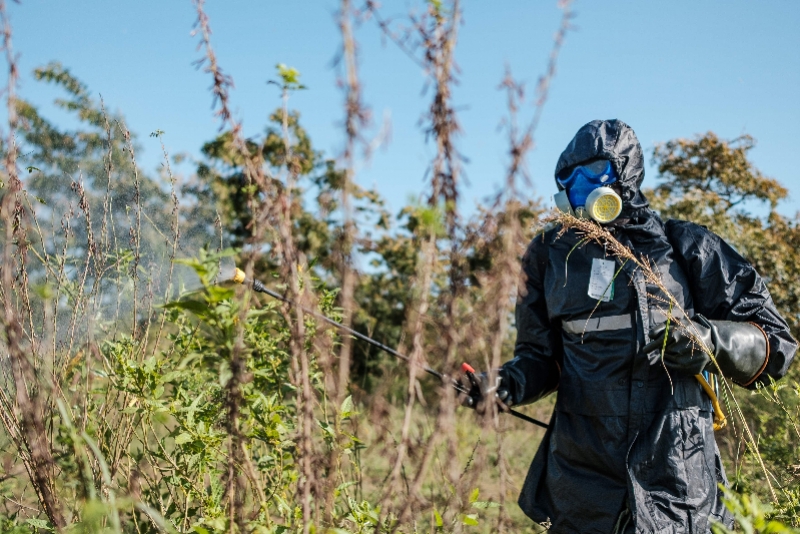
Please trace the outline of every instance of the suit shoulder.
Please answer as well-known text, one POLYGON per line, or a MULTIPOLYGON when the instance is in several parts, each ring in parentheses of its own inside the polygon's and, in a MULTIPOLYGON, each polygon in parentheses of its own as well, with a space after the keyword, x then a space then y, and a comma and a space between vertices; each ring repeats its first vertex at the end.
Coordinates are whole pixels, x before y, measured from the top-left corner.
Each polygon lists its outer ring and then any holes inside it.
POLYGON ((706 235, 716 235, 705 226, 689 221, 677 219, 669 219, 665 222, 665 226, 668 232, 672 234, 680 234, 701 236, 706 235))
POLYGON ((553 244, 558 238, 563 226, 556 222, 550 222, 536 232, 535 235, 530 242, 527 248, 528 251, 539 250, 546 248, 553 244))
POLYGON ((523 261, 523 266, 529 266, 536 265, 541 269, 547 261, 550 253, 550 248, 554 242, 558 239, 558 235, 561 229, 561 225, 557 223, 549 223, 538 231, 529 244, 522 259, 523 261))
POLYGON ((689 221, 674 219, 668 219, 665 224, 666 233, 671 243, 681 249, 685 250, 696 247, 701 248, 712 246, 716 246, 723 241, 721 237, 716 234, 705 226, 689 221))

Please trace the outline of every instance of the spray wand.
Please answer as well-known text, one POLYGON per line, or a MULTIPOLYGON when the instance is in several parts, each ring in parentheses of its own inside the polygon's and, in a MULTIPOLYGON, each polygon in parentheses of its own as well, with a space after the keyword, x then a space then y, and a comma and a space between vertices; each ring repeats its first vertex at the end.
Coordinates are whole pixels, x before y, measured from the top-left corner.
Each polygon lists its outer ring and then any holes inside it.
MULTIPOLYGON (((263 283, 258 280, 246 278, 245 272, 237 268, 232 279, 234 283, 249 285, 254 291, 266 294, 271 297, 288 304, 299 308, 302 312, 315 318, 321 320, 354 337, 370 344, 399 359, 407 362, 411 361, 409 357, 371 338, 324 315, 299 305, 286 297, 267 288, 263 283)), ((437 378, 443 382, 449 382, 460 393, 467 394, 468 392, 458 381, 439 372, 426 365, 420 367, 427 373, 437 378)), ((501 411, 538 426, 545 428, 549 428, 548 424, 506 407, 500 403, 501 411)), ((471 382, 475 382, 474 369, 465 362, 461 367, 467 375, 471 382)))

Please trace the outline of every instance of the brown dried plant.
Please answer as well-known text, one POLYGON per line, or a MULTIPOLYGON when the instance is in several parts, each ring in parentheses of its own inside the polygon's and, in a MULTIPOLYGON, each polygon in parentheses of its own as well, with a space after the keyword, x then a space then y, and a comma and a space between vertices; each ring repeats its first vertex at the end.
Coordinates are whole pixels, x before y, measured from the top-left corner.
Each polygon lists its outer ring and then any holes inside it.
MULTIPOLYGON (((490 382, 495 380, 497 370, 502 363, 504 346, 507 342, 514 294, 521 279, 521 264, 519 260, 530 238, 522 224, 523 203, 520 199, 519 182, 530 187, 530 178, 525 164, 527 155, 535 146, 534 135, 547 99, 552 79, 555 75, 558 56, 573 17, 570 0, 559 3, 562 14, 561 25, 555 37, 546 72, 538 79, 533 115, 525 128, 520 128, 518 118, 525 94, 524 87, 515 81, 509 67, 500 86, 506 92, 508 115, 504 122, 508 136, 509 160, 504 187, 496 196, 493 207, 501 213, 500 217, 488 213, 482 224, 482 230, 477 234, 498 241, 494 248, 491 268, 481 279, 488 309, 486 330, 480 337, 484 339, 487 349, 483 363, 489 374, 490 382)), ((503 428, 496 405, 485 412, 483 421, 484 427, 498 433, 496 452, 500 477, 497 498, 500 507, 496 527, 497 532, 504 532, 507 526, 507 517, 504 512, 509 481, 509 475, 504 456, 503 428)))
POLYGON ((21 327, 25 317, 31 314, 27 275, 28 239, 27 234, 28 216, 23 204, 24 192, 18 175, 16 137, 17 116, 16 111, 16 88, 18 80, 17 60, 12 47, 12 30, 4 1, 0 0, 0 21, 2 33, 2 46, 9 69, 6 93, 9 130, 7 134, 4 165, 7 182, 0 205, 0 216, 4 229, 2 272, 0 276, 0 295, 3 305, 2 323, 5 334, 5 347, 8 353, 13 379, 15 399, 11 400, 4 390, 0 399, 3 405, 3 424, 14 443, 36 492, 38 500, 52 523, 59 530, 67 526, 54 487, 54 463, 43 419, 44 409, 44 394, 35 365, 31 360, 26 345, 34 345, 34 338, 21 327), (22 295, 22 301, 15 299, 15 295, 22 295))
MULTIPOLYGON (((250 193, 250 207, 256 215, 249 244, 252 251, 244 271, 250 276, 262 243, 269 243, 272 253, 279 261, 282 282, 287 289, 287 297, 295 306, 283 305, 283 312, 291 332, 290 342, 293 383, 300 392, 298 400, 301 418, 298 435, 299 449, 298 459, 302 475, 298 485, 298 495, 302 510, 303 532, 309 532, 320 520, 319 507, 321 502, 327 502, 322 514, 329 517, 335 480, 318 476, 319 467, 326 464, 331 472, 338 461, 336 450, 324 455, 316 441, 316 410, 325 411, 315 393, 312 384, 312 351, 308 351, 309 344, 320 357, 320 364, 332 368, 328 356, 331 352, 330 339, 323 328, 307 327, 303 309, 314 309, 316 305, 307 265, 295 242, 293 224, 294 191, 300 169, 292 152, 288 123, 289 118, 288 101, 291 88, 287 82, 281 83, 284 156, 284 173, 282 177, 272 177, 266 172, 261 151, 251 152, 241 132, 241 124, 234 119, 229 107, 229 90, 233 85, 232 79, 222 73, 210 43, 211 29, 201 0, 196 0, 197 24, 205 54, 205 70, 213 76, 213 94, 219 105, 218 116, 231 133, 234 145, 244 162, 247 182, 257 185, 258 194, 250 193)), ((346 324, 351 321, 353 287, 354 281, 350 256, 355 234, 349 211, 349 192, 354 170, 354 153, 358 127, 367 117, 360 103, 354 43, 350 22, 352 15, 349 3, 344 2, 340 16, 346 72, 346 137, 344 183, 342 187, 342 202, 345 220, 342 241, 342 304, 346 324)), ((338 407, 345 397, 349 383, 350 339, 345 339, 336 365, 338 380, 326 381, 327 395, 338 407)), ((236 350, 231 364, 234 378, 230 381, 232 389, 243 378, 236 350)), ((244 463, 245 459, 238 456, 241 446, 234 443, 230 477, 236 477, 236 465, 244 463)), ((235 415, 239 401, 232 392, 231 415, 235 415)), ((243 489, 231 486, 231 496, 240 495, 243 489)), ((238 436, 238 430, 231 428, 233 437, 238 436)), ((243 318, 248 306, 244 306, 241 313, 243 318)))
MULTIPOLYGON (((211 44, 211 29, 209 19, 204 9, 204 0, 194 0, 197 19, 195 26, 200 35, 198 49, 203 49, 204 57, 197 62, 198 67, 204 66, 204 71, 212 75, 211 89, 220 122, 220 130, 228 128, 231 134, 233 145, 244 165, 247 186, 254 185, 264 193, 263 200, 258 199, 254 189, 249 188, 248 204, 256 215, 250 244, 259 243, 266 229, 265 224, 274 210, 275 190, 271 178, 265 174, 260 151, 252 152, 242 134, 242 124, 234 118, 230 109, 229 92, 233 85, 233 79, 222 71, 211 44)), ((243 438, 239 424, 240 407, 242 402, 240 385, 245 378, 245 372, 241 355, 243 330, 239 325, 230 363, 231 377, 227 384, 227 427, 230 456, 226 483, 228 500, 229 522, 243 532, 244 522, 242 503, 246 490, 240 468, 245 462, 243 451, 243 438)), ((310 490, 308 481, 311 471, 308 461, 310 426, 307 407, 304 411, 304 421, 301 442, 304 453, 300 461, 305 462, 303 471, 306 478, 302 498, 304 523, 310 523, 310 490)), ((302 341, 305 336, 302 312, 297 311, 289 321, 292 329, 292 360, 295 367, 298 360, 306 361, 303 355, 302 341)), ((299 292, 296 282, 297 265, 293 258, 288 258, 289 268, 284 261, 284 268, 293 270, 291 289, 293 298, 298 300, 299 292)), ((310 389, 304 380, 302 391, 303 407, 310 404, 310 389)), ((255 255, 251 254, 245 266, 245 272, 252 278, 255 255)), ((242 323, 249 305, 246 294, 240 317, 242 323)), ((287 318, 292 317, 287 309, 287 318)))
MULTIPOLYGON (((409 33, 414 35, 414 49, 406 48, 410 56, 419 58, 434 92, 426 118, 426 131, 433 139, 437 150, 430 166, 431 188, 428 203, 431 209, 443 208, 448 238, 451 244, 449 268, 450 290, 444 297, 445 322, 441 330, 444 340, 442 351, 444 355, 443 367, 447 373, 452 366, 458 344, 458 328, 456 322, 456 303, 461 294, 463 268, 459 251, 459 227, 457 206, 460 157, 453 142, 459 128, 452 102, 452 87, 456 80, 456 69, 454 55, 461 18, 461 3, 457 0, 445 3, 429 3, 420 17, 409 13, 409 33)), ((430 305, 430 290, 439 257, 437 233, 435 227, 425 227, 418 235, 421 245, 416 272, 414 299, 407 307, 411 349, 403 420, 393 466, 387 479, 381 501, 382 513, 387 514, 392 508, 396 491, 409 452, 412 447, 411 433, 414 410, 419 388, 418 377, 425 354, 425 324, 430 305)), ((399 524, 406 522, 422 500, 420 490, 443 437, 448 439, 449 460, 455 457, 454 413, 455 395, 450 384, 444 383, 440 389, 441 400, 433 432, 422 447, 423 452, 414 476, 409 480, 407 495, 399 510, 399 524)), ((442 469, 449 483, 454 486, 458 483, 458 469, 451 460, 442 469)), ((386 30, 376 4, 368 1, 364 9, 386 30)))
MULTIPOLYGON (((529 125, 520 131, 515 124, 521 92, 509 74, 502 86, 508 90, 510 115, 509 124, 510 160, 506 182, 493 207, 499 214, 482 212, 483 224, 477 224, 477 234, 463 228, 458 212, 460 157, 454 143, 459 128, 452 100, 452 87, 456 82, 457 69, 454 54, 461 17, 460 2, 430 3, 422 15, 412 13, 402 19, 384 17, 377 3, 369 1, 365 9, 384 34, 426 72, 433 94, 425 121, 426 130, 437 147, 430 168, 431 181, 430 206, 442 206, 445 224, 444 238, 431 234, 422 237, 416 282, 416 299, 409 315, 412 354, 404 415, 394 463, 384 490, 383 509, 387 510, 403 470, 407 453, 411 450, 410 433, 418 387, 415 383, 422 353, 444 355, 437 363, 449 374, 455 373, 458 364, 456 357, 473 345, 489 348, 483 354, 487 370, 499 367, 509 328, 509 313, 513 305, 512 294, 519 278, 519 258, 526 239, 518 215, 521 204, 516 183, 520 178, 529 184, 524 161, 533 144, 533 137, 555 70, 558 54, 571 19, 570 2, 561 2, 563 17, 546 72, 539 80, 534 113, 529 125), (465 292, 466 256, 487 241, 496 241, 490 270, 482 280, 480 308, 475 307, 473 291, 465 292), (448 274, 448 287, 435 304, 441 315, 427 320, 433 323, 440 341, 426 350, 423 343, 426 338, 425 317, 431 309, 427 288, 440 268, 448 274), (442 241, 450 246, 443 266, 440 249, 442 241)), ((398 513, 401 523, 430 505, 420 494, 423 483, 430 478, 432 462, 440 455, 440 444, 444 442, 446 459, 438 458, 442 482, 456 489, 443 503, 445 524, 451 523, 456 513, 469 508, 467 496, 474 486, 475 474, 454 461, 458 446, 455 428, 455 394, 450 384, 442 384, 439 394, 439 405, 430 438, 420 443, 421 455, 414 475, 408 479, 405 502, 398 513)), ((505 500, 506 467, 503 463, 502 438, 496 451, 500 462, 501 489, 498 500, 502 507, 505 500)), ((497 411, 489 411, 484 422, 495 430, 500 429, 497 411)), ((477 445, 471 456, 479 465, 486 460, 484 448, 477 445)), ((505 529, 505 511, 500 509, 497 530, 505 529)))

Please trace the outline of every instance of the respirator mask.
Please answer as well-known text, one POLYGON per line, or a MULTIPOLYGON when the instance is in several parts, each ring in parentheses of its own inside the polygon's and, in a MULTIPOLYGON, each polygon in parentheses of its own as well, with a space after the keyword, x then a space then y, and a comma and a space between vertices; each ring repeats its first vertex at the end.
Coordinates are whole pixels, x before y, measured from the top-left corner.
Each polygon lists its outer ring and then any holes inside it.
POLYGON ((567 177, 557 177, 557 182, 563 189, 553 196, 558 209, 581 218, 590 218, 601 224, 606 224, 611 222, 619 216, 622 210, 622 199, 609 185, 617 182, 617 176, 609 160, 595 160, 593 162, 575 167, 567 177))

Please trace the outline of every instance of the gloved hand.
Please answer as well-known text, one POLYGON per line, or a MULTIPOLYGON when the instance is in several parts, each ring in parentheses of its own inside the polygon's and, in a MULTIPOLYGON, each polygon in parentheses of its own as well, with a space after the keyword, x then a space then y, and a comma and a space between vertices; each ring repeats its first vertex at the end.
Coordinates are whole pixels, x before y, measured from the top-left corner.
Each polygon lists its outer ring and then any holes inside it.
POLYGON ((493 385, 490 381, 489 376, 486 372, 476 374, 473 368, 466 363, 461 366, 467 379, 461 381, 462 387, 467 390, 466 396, 462 400, 462 405, 470 408, 477 409, 480 413, 485 410, 487 400, 493 399, 500 402, 503 407, 510 407, 510 398, 508 389, 503 384, 504 379, 502 370, 498 370, 493 385))
POLYGON ((698 314, 692 320, 692 324, 685 329, 672 323, 669 328, 665 325, 651 332, 651 341, 642 350, 647 353, 655 352, 660 356, 663 348, 664 362, 668 369, 690 375, 695 375, 705 371, 716 373, 721 371, 723 375, 742 385, 749 385, 763 369, 766 363, 768 347, 766 338, 762 330, 754 324, 728 321, 711 321, 698 314), (714 356, 718 365, 713 364, 709 355, 699 343, 700 341, 714 356))
POLYGON ((660 326, 650 334, 651 341, 643 349, 644 353, 656 352, 660 358, 663 349, 663 362, 669 370, 690 375, 701 374, 712 360, 704 348, 714 351, 710 323, 701 315, 697 315, 686 328, 679 326, 673 322, 660 326), (666 334, 666 342, 663 340, 666 334))

